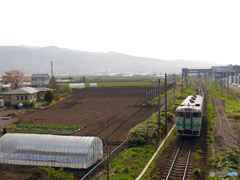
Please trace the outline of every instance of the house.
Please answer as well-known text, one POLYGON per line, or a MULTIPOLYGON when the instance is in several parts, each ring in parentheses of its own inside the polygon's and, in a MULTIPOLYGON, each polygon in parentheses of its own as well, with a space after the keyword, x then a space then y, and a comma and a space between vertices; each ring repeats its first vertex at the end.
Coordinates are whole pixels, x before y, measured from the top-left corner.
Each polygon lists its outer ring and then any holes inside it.
POLYGON ((49 84, 49 75, 47 74, 32 74, 31 79, 31 85, 34 85, 41 86, 45 84, 49 84))
POLYGON ((1 95, 3 95, 3 99, 6 100, 10 100, 14 102, 12 103, 19 102, 28 101, 33 102, 40 101, 42 97, 43 98, 46 91, 49 90, 53 90, 48 88, 42 87, 23 87, 21 88, 20 88, 5 92, 1 93, 0 94, 1 95))

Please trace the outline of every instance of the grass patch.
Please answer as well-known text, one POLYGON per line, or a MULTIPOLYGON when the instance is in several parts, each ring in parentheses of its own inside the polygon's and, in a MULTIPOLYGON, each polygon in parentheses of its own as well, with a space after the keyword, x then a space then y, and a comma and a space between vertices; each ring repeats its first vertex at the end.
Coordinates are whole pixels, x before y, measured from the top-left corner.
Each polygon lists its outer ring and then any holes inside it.
MULTIPOLYGON (((231 176, 226 176, 220 177, 224 179, 229 179, 229 178, 233 179, 237 179, 236 180, 240 178, 240 171, 239 167, 240 163, 240 148, 235 146, 231 148, 224 152, 222 152, 215 154, 215 156, 210 158, 208 164, 211 168, 210 173, 211 171, 218 172, 237 172, 238 174, 238 176, 233 177, 235 176, 229 177, 231 176)), ((213 177, 209 176, 208 175, 208 179, 210 179, 213 177)), ((217 176, 216 178, 218 178, 217 176)))

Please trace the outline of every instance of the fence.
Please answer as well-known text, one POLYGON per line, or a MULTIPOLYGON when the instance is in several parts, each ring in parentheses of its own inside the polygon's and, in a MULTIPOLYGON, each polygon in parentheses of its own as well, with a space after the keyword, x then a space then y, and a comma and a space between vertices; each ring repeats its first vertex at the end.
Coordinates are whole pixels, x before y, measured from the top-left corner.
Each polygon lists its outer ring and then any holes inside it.
MULTIPOLYGON (((153 90, 146 92, 145 97, 145 104, 146 104, 150 101, 157 97, 158 97, 159 87, 155 87, 153 90)), ((168 91, 174 87, 174 83, 170 83, 172 84, 168 84, 167 87, 167 91, 168 91)), ((164 86, 160 87, 161 94, 162 93, 166 92, 165 91, 165 86, 164 86)))
POLYGON ((99 172, 105 168, 106 168, 107 163, 107 159, 108 157, 110 162, 111 161, 116 157, 118 156, 121 151, 123 151, 128 148, 127 144, 127 140, 125 140, 125 141, 111 152, 110 155, 105 158, 99 163, 91 170, 80 180, 83 180, 88 178, 90 180, 94 175, 99 174, 99 172))

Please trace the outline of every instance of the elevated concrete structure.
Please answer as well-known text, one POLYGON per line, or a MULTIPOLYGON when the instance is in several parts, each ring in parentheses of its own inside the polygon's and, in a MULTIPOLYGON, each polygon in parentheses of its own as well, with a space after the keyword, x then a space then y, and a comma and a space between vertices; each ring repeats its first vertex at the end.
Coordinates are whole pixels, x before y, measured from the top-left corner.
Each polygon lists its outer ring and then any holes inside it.
POLYGON ((215 76, 215 71, 216 73, 216 78, 220 80, 222 78, 226 78, 227 80, 227 72, 229 72, 229 83, 232 83, 237 85, 240 84, 240 76, 239 78, 240 72, 240 67, 239 65, 235 65, 229 64, 231 65, 223 66, 212 66, 212 68, 208 69, 194 69, 182 68, 182 77, 185 83, 186 84, 187 84, 187 80, 189 72, 190 73, 194 73, 200 75, 200 74, 204 74, 204 78, 206 81, 207 77, 208 76, 215 76))

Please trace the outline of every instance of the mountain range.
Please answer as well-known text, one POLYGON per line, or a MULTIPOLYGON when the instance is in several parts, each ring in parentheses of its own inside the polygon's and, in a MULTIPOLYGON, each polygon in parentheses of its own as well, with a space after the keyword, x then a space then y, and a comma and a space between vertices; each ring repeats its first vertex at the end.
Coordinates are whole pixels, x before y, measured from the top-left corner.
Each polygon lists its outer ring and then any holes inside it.
POLYGON ((167 73, 181 72, 181 68, 211 68, 211 66, 221 65, 215 63, 203 61, 189 61, 180 59, 178 60, 164 60, 151 58, 139 57, 114 52, 102 53, 98 52, 76 51, 78 50, 63 49, 55 46, 43 47, 19 46, 0 46, 0 75, 4 74, 4 72, 10 70, 15 69, 20 70, 24 72, 24 74, 41 73, 51 73, 51 61, 53 61, 53 68, 54 74, 83 75, 103 74, 116 73, 145 73, 149 72, 162 73, 168 72, 167 73))

